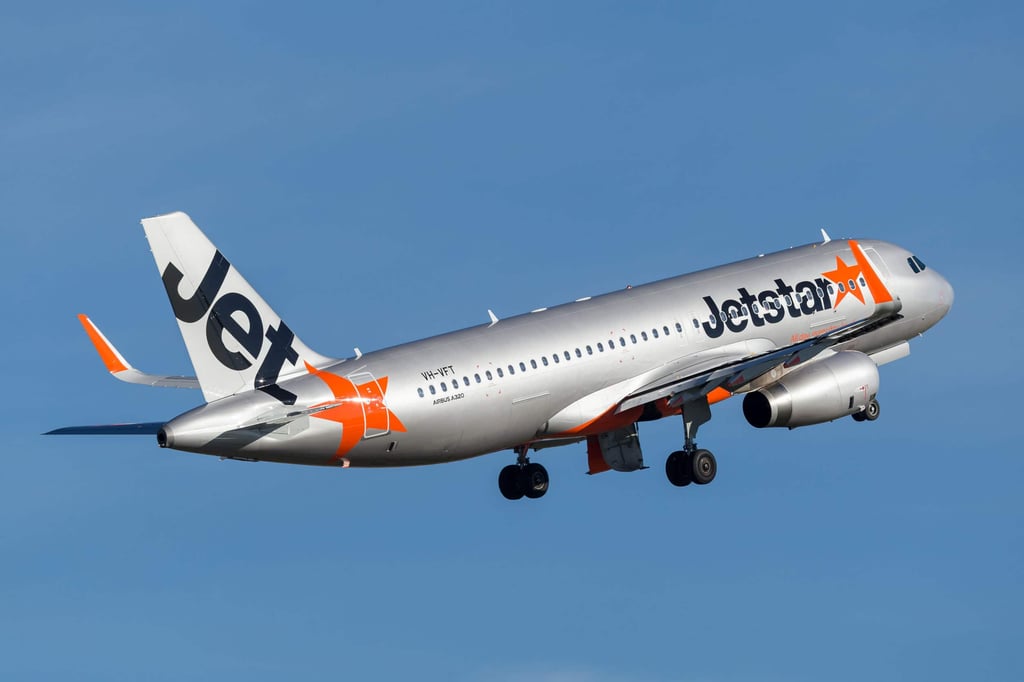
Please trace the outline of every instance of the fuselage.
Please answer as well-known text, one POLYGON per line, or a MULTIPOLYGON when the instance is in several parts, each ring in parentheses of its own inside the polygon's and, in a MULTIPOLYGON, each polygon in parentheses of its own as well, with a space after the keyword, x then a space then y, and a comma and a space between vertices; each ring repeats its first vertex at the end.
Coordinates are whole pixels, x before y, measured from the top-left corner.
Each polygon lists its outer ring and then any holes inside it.
POLYGON ((884 241, 833 241, 791 249, 589 298, 373 352, 309 371, 280 385, 297 400, 285 406, 272 393, 258 390, 216 400, 167 423, 161 444, 178 449, 230 457, 337 466, 403 466, 452 461, 550 439, 580 438, 608 430, 610 425, 673 414, 662 406, 635 407, 631 412, 617 410, 622 398, 660 378, 717 353, 751 354, 795 345, 874 314, 881 290, 897 304, 901 318, 834 348, 871 354, 891 348, 927 330, 944 316, 953 302, 952 288, 936 271, 922 268, 909 251, 884 241), (850 244, 858 244, 870 267, 860 262, 850 244), (236 426, 225 431, 226 420, 236 426))

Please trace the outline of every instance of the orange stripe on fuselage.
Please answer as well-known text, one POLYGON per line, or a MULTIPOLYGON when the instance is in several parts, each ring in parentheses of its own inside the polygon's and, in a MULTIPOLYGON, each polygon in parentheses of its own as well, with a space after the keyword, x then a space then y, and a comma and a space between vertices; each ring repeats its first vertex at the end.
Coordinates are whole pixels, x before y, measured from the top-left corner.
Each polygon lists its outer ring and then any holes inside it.
MULTIPOLYGON (((615 413, 616 406, 613 406, 598 417, 575 427, 547 437, 552 438, 571 436, 589 436, 616 430, 627 426, 637 421, 643 412, 643 406, 638 406, 621 413, 615 413)), ((681 407, 669 408, 667 399, 660 399, 654 402, 662 417, 677 415, 681 413, 681 407)), ((711 391, 707 396, 709 404, 720 402, 732 396, 730 392, 720 387, 711 391)))

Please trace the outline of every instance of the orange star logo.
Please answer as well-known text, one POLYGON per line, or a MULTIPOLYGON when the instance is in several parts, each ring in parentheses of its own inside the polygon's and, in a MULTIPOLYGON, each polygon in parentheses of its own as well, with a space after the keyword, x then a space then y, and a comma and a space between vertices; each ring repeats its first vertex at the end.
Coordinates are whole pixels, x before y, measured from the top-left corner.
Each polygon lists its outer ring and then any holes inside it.
POLYGON ((390 430, 403 432, 407 431, 398 417, 385 405, 385 396, 389 379, 385 377, 357 385, 347 378, 317 369, 306 363, 307 371, 324 381, 336 399, 330 403, 332 406, 311 415, 312 417, 340 423, 342 427, 342 436, 334 458, 339 459, 349 452, 366 434, 369 429, 385 432, 390 430))
POLYGON ((847 294, 851 294, 863 304, 865 303, 863 291, 856 281, 862 274, 862 269, 859 263, 855 265, 847 265, 840 256, 836 256, 836 270, 822 273, 824 277, 837 284, 839 291, 833 308, 837 308, 847 294))

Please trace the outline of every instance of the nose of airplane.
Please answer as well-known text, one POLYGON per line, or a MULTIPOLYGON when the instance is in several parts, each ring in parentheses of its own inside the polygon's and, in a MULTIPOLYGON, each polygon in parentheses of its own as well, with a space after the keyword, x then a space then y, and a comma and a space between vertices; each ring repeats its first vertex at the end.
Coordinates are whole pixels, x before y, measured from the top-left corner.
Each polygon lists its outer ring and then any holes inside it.
POLYGON ((937 275, 940 281, 938 289, 938 305, 940 313, 940 317, 944 317, 950 310, 954 301, 954 290, 950 283, 944 278, 937 275))

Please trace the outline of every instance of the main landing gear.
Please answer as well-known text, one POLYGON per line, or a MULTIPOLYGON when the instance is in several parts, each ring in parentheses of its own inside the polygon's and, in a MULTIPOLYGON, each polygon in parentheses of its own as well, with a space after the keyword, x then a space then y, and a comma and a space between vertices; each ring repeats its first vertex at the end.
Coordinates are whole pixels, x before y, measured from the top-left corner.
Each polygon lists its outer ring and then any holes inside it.
POLYGON ((852 417, 855 421, 861 422, 868 421, 875 421, 880 416, 880 406, 877 400, 872 399, 865 407, 862 411, 853 414, 852 417))
POLYGON ((526 454, 527 448, 523 446, 516 449, 517 457, 517 463, 504 467, 499 474, 498 481, 500 492, 506 499, 517 500, 526 497, 530 499, 536 499, 541 497, 547 492, 549 485, 549 478, 546 469, 538 463, 531 463, 526 454))
POLYGON ((714 479, 717 472, 717 463, 711 451, 696 448, 695 438, 699 426, 709 420, 711 416, 710 410, 706 396, 697 400, 684 402, 682 410, 683 414, 685 440, 683 450, 671 453, 666 460, 666 476, 673 485, 681 487, 694 483, 700 485, 708 484, 714 479))

